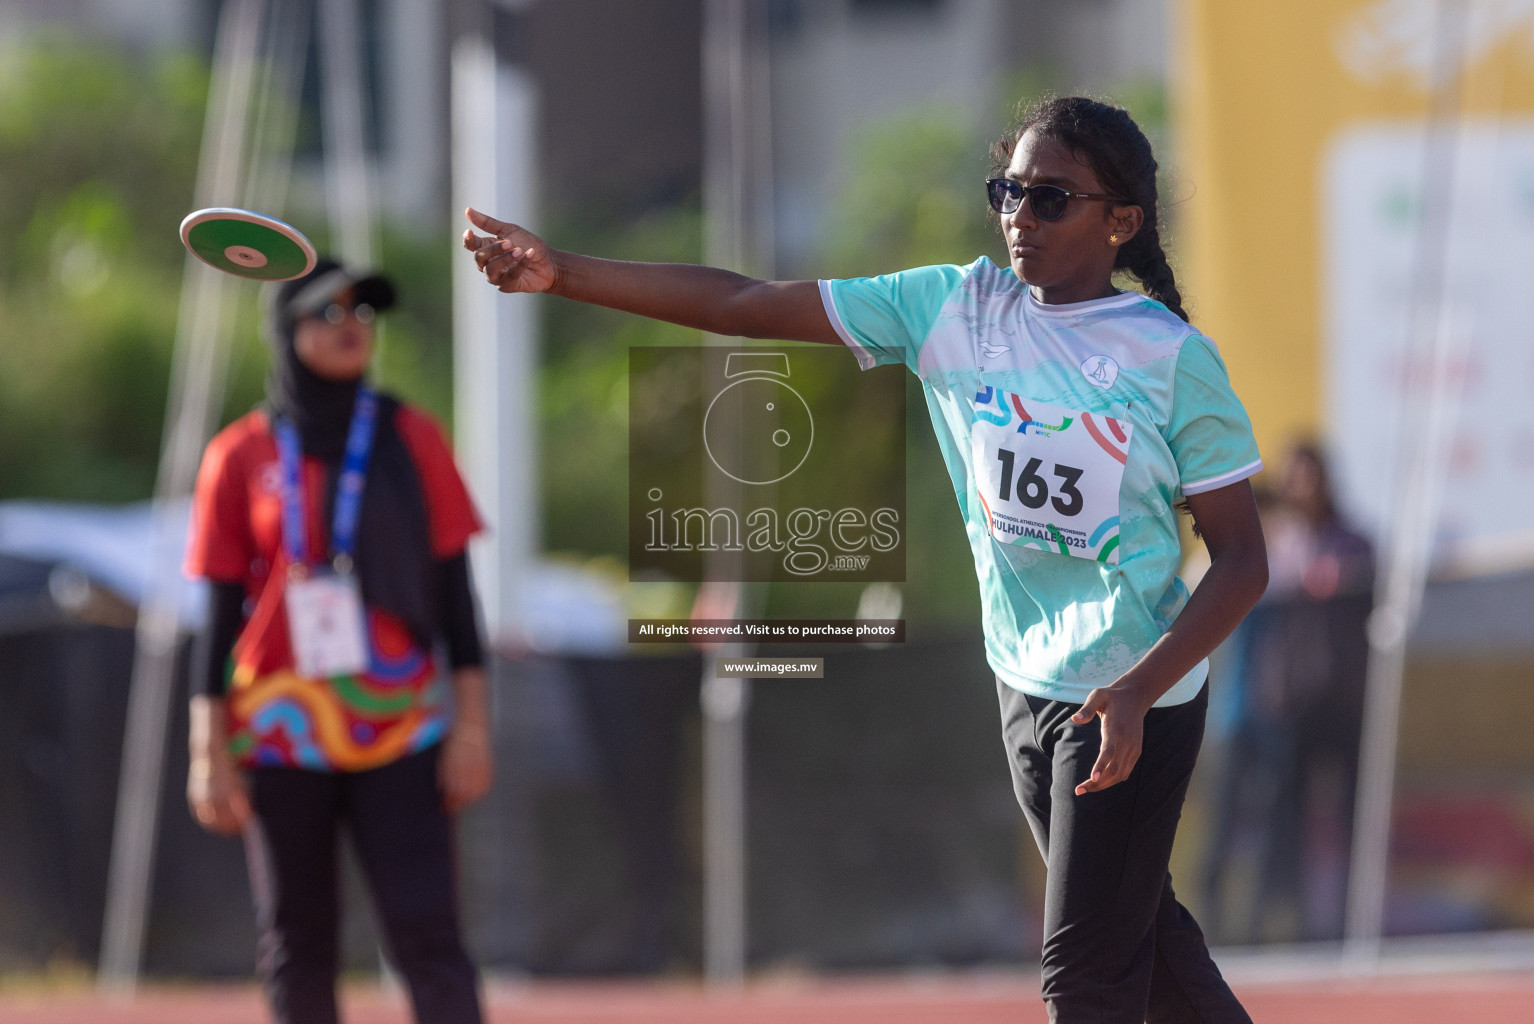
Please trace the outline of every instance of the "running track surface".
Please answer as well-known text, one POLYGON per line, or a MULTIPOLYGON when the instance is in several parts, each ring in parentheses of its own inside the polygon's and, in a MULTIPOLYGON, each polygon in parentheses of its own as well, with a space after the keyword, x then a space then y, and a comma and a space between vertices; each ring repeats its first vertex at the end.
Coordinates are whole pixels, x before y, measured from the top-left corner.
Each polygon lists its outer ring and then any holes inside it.
MULTIPOLYGON (((685 983, 542 983, 491 986, 488 995, 488 1024, 779 1024, 802 1021, 818 1024, 1041 1024, 1046 1020, 1036 981, 1003 976, 905 978, 842 980, 785 979, 756 981, 737 993, 715 994, 685 983)), ((1447 1024, 1534 1021, 1534 976, 1523 974, 1462 975, 1235 986, 1257 1024, 1447 1024)), ((91 992, 0 990, 0 1024, 260 1024, 267 1019, 259 994, 252 986, 147 989, 131 1002, 100 1001, 91 992)), ((342 1010, 346 1024, 408 1024, 410 1019, 401 995, 372 988, 347 989, 342 1010)))

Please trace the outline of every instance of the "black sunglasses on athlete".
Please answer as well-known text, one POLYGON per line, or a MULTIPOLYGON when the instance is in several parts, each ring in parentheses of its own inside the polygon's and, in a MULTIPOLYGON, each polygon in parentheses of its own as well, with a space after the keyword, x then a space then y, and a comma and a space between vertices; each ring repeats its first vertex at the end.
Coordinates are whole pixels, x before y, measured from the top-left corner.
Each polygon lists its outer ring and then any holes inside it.
POLYGON ((1128 202, 1114 195, 1074 192, 1049 184, 1038 184, 1026 186, 1011 178, 988 178, 986 182, 987 196, 992 209, 1003 215, 1015 213, 1026 197, 1034 215, 1044 221, 1055 221, 1064 215, 1070 198, 1077 198, 1125 203, 1128 202))

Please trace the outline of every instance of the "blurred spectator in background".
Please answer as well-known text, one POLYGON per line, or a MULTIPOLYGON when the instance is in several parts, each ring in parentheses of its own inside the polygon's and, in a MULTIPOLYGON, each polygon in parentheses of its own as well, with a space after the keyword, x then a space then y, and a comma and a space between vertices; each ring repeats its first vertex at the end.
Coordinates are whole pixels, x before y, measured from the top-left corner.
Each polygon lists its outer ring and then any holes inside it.
POLYGON ((1374 558, 1370 541, 1344 523, 1335 504, 1325 457, 1316 445, 1303 441, 1290 448, 1275 491, 1260 503, 1270 562, 1270 589, 1231 642, 1234 663, 1232 724, 1215 798, 1214 830, 1205 875, 1205 896, 1215 932, 1224 940, 1249 942, 1335 939, 1341 936, 1357 771, 1367 653, 1366 624, 1372 605, 1374 558), (1229 885, 1234 862, 1245 853, 1253 859, 1245 917, 1237 912, 1245 901, 1229 885))

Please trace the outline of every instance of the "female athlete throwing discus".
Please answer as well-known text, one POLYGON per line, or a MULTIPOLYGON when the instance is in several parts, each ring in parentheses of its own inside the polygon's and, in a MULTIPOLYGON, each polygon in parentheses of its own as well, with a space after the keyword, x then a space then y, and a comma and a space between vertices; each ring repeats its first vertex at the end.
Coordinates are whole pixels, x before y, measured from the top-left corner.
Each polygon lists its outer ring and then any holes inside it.
POLYGON ((928 266, 870 279, 768 282, 712 268, 607 261, 555 250, 529 232, 470 210, 464 241, 491 284, 506 292, 549 292, 724 335, 845 344, 864 367, 902 362, 920 378, 970 539, 981 592, 987 657, 996 674, 1004 736, 1017 795, 1048 866, 1041 987, 1053 1020, 1068 1022, 1242 1022, 1250 1020, 1212 962, 1197 924, 1174 896, 1168 869, 1179 814, 1203 733, 1208 655, 1253 606, 1267 584, 1266 550, 1248 478, 1262 468, 1249 423, 1214 345, 1189 323, 1158 237, 1156 163, 1147 139, 1125 111, 1083 98, 1054 98, 1038 104, 997 144, 986 193, 1007 242, 1010 270, 982 257, 968 266, 928 266), (1178 503, 1185 501, 1213 561, 1193 595, 1179 578, 1178 503), (1146 294, 1114 288, 1116 269, 1135 276, 1146 294))

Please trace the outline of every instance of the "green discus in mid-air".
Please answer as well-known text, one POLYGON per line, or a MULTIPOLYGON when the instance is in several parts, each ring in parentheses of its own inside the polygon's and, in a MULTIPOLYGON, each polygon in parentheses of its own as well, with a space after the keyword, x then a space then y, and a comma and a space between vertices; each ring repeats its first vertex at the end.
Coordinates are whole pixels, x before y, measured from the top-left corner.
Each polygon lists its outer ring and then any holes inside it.
POLYGON ((300 277, 314 268, 317 258, 315 248, 301 232, 281 220, 251 211, 232 208, 210 208, 189 213, 180 225, 180 236, 187 248, 202 261, 217 269, 243 278, 262 281, 282 281, 300 277))

